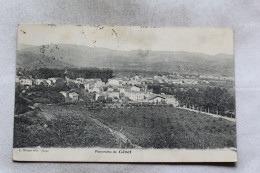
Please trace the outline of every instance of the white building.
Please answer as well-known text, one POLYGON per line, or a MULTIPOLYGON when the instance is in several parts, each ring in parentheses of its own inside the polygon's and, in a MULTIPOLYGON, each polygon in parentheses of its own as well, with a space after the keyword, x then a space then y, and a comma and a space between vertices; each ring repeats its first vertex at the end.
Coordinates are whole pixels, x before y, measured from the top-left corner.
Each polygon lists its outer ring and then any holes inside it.
POLYGON ((20 78, 18 77, 16 77, 15 82, 18 83, 20 82, 20 78))
POLYGON ((125 92, 125 97, 127 97, 131 100, 136 101, 140 101, 144 99, 145 97, 145 93, 144 92, 134 91, 127 92, 129 91, 125 92))
POLYGON ((126 89, 124 88, 119 88, 119 93, 124 93, 125 95, 126 89))
POLYGON ((35 81, 35 85, 39 85, 44 82, 44 79, 36 79, 35 81))
POLYGON ((139 81, 132 80, 128 82, 128 84, 135 85, 141 85, 141 83, 143 82, 139 81))
POLYGON ((228 81, 234 81, 235 80, 234 77, 226 77, 222 76, 218 79, 228 81))
POLYGON ((114 91, 113 88, 108 88, 107 91, 109 92, 113 92, 114 91))
POLYGON ((47 79, 50 80, 54 85, 56 83, 57 79, 58 78, 51 78, 47 79))
POLYGON ((23 85, 31 86, 32 84, 32 80, 30 79, 20 79, 20 84, 23 85))
POLYGON ((189 84, 198 84, 198 81, 193 79, 184 79, 184 81, 183 79, 184 83, 189 84))
POLYGON ((134 86, 129 89, 132 91, 141 91, 140 87, 139 87, 134 86))
POLYGON ((90 83, 85 83, 84 86, 85 90, 88 90, 90 92, 98 91, 100 87, 96 86, 93 82, 88 82, 90 83))
POLYGON ((96 93, 95 98, 95 100, 99 100, 97 99, 101 96, 103 96, 107 99, 109 97, 113 98, 111 99, 119 98, 119 92, 104 92, 100 93, 96 93))
POLYGON ((96 80, 98 81, 95 81, 94 86, 95 87, 102 87, 106 84, 100 80, 96 80))
POLYGON ((63 95, 65 97, 67 97, 67 92, 65 91, 60 91, 59 93, 63 95))
POLYGON ((108 84, 112 85, 116 85, 116 86, 120 85, 119 82, 119 80, 115 79, 109 79, 108 82, 108 84))
POLYGON ((72 83, 79 84, 80 82, 76 80, 68 78, 69 77, 65 77, 67 83, 72 83))
POLYGON ((200 81, 207 84, 209 84, 209 81, 205 80, 200 81))
POLYGON ((89 90, 90 88, 90 84, 88 83, 86 84, 84 84, 84 86, 85 90, 89 90))
POLYGON ((77 93, 73 92, 68 94, 69 100, 71 102, 77 102, 78 101, 78 97, 79 95, 77 93))
POLYGON ((48 79, 44 81, 50 86, 51 84, 52 86, 52 81, 48 79))
POLYGON ((91 92, 95 92, 100 93, 101 91, 101 89, 97 87, 94 87, 91 91, 91 92))
POLYGON ((83 78, 76 78, 76 82, 77 81, 81 83, 83 83, 85 79, 83 78))
POLYGON ((101 92, 103 93, 96 93, 95 96, 95 100, 99 100, 97 99, 101 96, 103 96, 106 100, 108 96, 109 95, 105 92, 101 92))
POLYGON ((107 92, 108 96, 112 98, 119 98, 119 92, 107 92))
POLYGON ((66 102, 77 102, 79 100, 78 96, 80 95, 75 92, 67 91, 60 91, 59 93, 64 97, 66 102))
POLYGON ((170 96, 166 98, 165 101, 167 104, 171 104, 175 107, 179 106, 179 103, 177 99, 173 96, 170 96))
POLYGON ((171 82, 173 84, 182 84, 183 82, 183 80, 179 79, 172 79, 171 82))
POLYGON ((139 76, 135 76, 133 79, 137 81, 141 80, 140 79, 140 77, 139 76))
POLYGON ((158 95, 153 97, 152 97, 148 99, 148 102, 153 103, 160 103, 165 102, 166 98, 158 95))

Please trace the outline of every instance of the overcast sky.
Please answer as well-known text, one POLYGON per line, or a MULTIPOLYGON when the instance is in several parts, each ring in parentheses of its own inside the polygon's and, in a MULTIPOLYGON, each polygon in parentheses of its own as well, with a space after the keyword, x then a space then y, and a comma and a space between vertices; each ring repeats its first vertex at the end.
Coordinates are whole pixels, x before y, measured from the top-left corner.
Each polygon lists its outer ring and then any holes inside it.
POLYGON ((84 45, 90 47, 98 47, 124 51, 137 50, 168 51, 182 51, 202 53, 213 55, 219 54, 221 53, 233 55, 233 31, 229 28, 191 28, 177 27, 159 28, 135 27, 103 26, 87 26, 65 25, 38 25, 24 24, 18 26, 18 43, 31 45, 56 44, 60 43, 67 44, 71 44, 84 45))

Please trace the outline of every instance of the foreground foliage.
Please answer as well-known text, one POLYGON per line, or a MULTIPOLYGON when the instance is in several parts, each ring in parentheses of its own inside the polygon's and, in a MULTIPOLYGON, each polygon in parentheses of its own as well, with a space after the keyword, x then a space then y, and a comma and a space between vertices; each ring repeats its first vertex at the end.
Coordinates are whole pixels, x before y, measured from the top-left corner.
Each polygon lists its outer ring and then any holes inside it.
POLYGON ((64 112, 60 115, 55 116, 46 114, 39 113, 37 114, 33 112, 29 112, 24 115, 19 116, 15 118, 14 125, 14 147, 34 147, 38 146, 43 147, 95 147, 97 146, 109 148, 110 147, 116 147, 117 145, 114 138, 109 132, 109 131, 98 126, 92 122, 88 119, 79 115, 72 115, 74 116, 66 115, 66 112, 64 112))
POLYGON ((177 148, 196 149, 215 148, 236 147, 236 140, 235 123, 225 120, 211 117, 207 115, 169 107, 161 107, 146 108, 123 109, 112 109, 108 111, 104 110, 100 112, 96 112, 94 116, 102 121, 109 126, 124 133, 135 144, 145 148, 177 148))
POLYGON ((42 146, 43 147, 120 147, 118 142, 109 132, 108 130, 101 127, 94 123, 91 119, 96 119, 109 127, 122 133, 134 144, 144 148, 177 148, 196 149, 236 147, 236 140, 235 123, 223 119, 215 118, 203 114, 166 106, 158 106, 142 108, 127 108, 115 109, 115 108, 95 110, 89 110, 83 105, 62 105, 48 106, 46 105, 42 108, 45 112, 36 113, 28 115, 22 115, 15 118, 15 136, 14 147, 42 146))

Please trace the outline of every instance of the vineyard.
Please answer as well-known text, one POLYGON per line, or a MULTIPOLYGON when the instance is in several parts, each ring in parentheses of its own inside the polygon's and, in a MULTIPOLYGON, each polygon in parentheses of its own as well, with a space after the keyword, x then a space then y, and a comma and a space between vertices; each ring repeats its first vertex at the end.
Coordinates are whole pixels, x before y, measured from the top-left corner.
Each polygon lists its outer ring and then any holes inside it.
POLYGON ((109 132, 108 130, 101 127, 94 123, 91 119, 95 119, 107 126, 125 135, 134 144, 143 148, 175 148, 196 149, 236 147, 235 123, 225 120, 198 113, 171 107, 161 107, 157 106, 146 108, 129 108, 115 109, 115 108, 95 110, 87 110, 84 105, 71 105, 49 106, 46 105, 41 108, 45 111, 28 115, 22 115, 15 118, 15 136, 14 147, 21 147, 31 146, 54 147, 114 147, 116 148, 121 146, 109 132))
POLYGON ((136 144, 144 148, 179 148, 194 149, 215 148, 236 147, 235 123, 218 118, 214 118, 206 115, 170 107, 153 107, 151 108, 117 109, 112 109, 109 111, 94 112, 93 116, 97 118, 105 124, 123 133, 136 144))
POLYGON ((30 112, 18 117, 15 117, 14 126, 14 148, 27 147, 38 147, 36 146, 45 147, 95 147, 97 146, 106 148, 117 147, 117 143, 111 134, 107 130, 100 127, 85 117, 78 115, 74 115, 72 116, 68 115, 64 112, 60 115, 51 115, 38 113, 37 116, 34 112, 30 112))

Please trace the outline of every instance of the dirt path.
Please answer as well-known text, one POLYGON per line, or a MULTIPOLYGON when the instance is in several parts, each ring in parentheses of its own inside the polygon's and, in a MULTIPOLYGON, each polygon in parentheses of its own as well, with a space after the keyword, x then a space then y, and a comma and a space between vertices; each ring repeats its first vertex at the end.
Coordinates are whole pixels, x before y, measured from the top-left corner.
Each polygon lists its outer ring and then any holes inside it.
POLYGON ((192 109, 181 107, 177 107, 177 108, 186 110, 199 113, 208 115, 216 118, 220 118, 225 119, 232 122, 236 122, 236 119, 235 118, 231 118, 218 115, 210 113, 200 111, 192 109))
POLYGON ((120 145, 124 144, 122 145, 127 145, 127 144, 129 145, 133 148, 140 149, 141 147, 132 143, 130 139, 128 138, 122 133, 112 129, 101 122, 99 120, 89 117, 92 121, 93 121, 98 125, 101 127, 102 127, 109 130, 109 131, 116 139, 120 144, 120 145))

